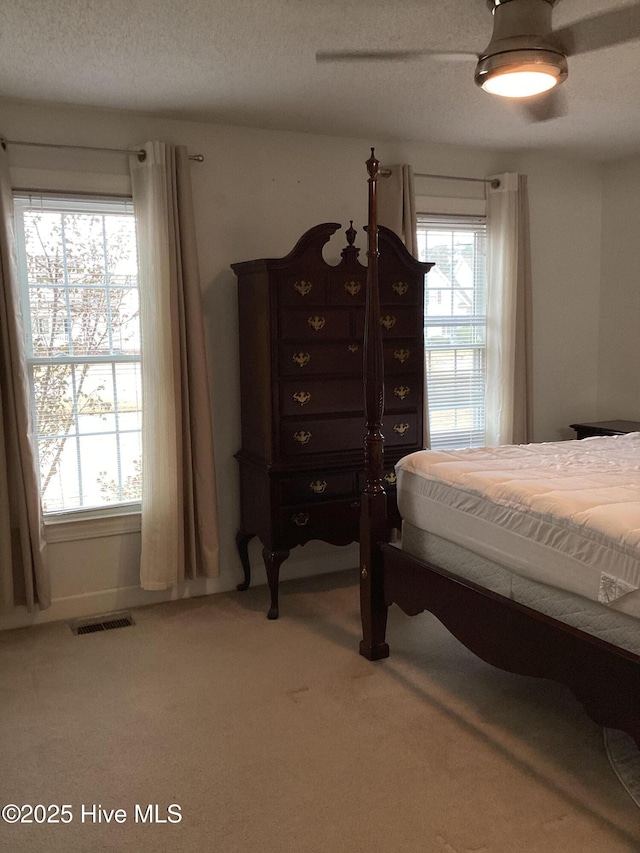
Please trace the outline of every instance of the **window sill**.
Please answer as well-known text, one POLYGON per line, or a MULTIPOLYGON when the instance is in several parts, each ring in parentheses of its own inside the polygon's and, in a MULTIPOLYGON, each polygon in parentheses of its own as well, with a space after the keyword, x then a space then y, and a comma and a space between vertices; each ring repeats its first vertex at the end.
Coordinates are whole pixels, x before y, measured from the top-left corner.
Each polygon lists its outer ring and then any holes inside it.
POLYGON ((111 509, 76 513, 45 517, 45 536, 47 543, 53 544, 62 542, 107 537, 139 532, 141 527, 140 505, 135 505, 131 507, 116 507, 111 509))

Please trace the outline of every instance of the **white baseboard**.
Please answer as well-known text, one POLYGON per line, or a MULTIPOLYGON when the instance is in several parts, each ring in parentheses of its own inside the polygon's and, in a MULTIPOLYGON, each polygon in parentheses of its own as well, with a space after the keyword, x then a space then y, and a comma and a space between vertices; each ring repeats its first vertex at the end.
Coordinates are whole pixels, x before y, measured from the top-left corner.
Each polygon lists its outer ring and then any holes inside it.
MULTIPOLYGON (((142 589, 136 585, 105 589, 53 598, 51 605, 47 610, 29 612, 26 607, 18 607, 8 612, 0 613, 0 631, 32 626, 58 621, 66 621, 174 600, 231 591, 235 589, 242 576, 237 567, 233 573, 225 572, 218 579, 200 578, 183 582, 168 590, 152 591, 142 589)), ((338 549, 316 542, 323 547, 321 556, 317 550, 308 553, 309 559, 305 559, 304 553, 281 573, 280 581, 347 569, 357 565, 357 554, 356 545, 338 549)), ((252 587, 266 585, 266 573, 256 545, 252 569, 252 587)))
POLYGON ((102 590, 54 599, 48 609, 29 612, 26 607, 19 607, 8 613, 0 615, 0 630, 4 630, 25 627, 57 621, 63 621, 144 606, 173 600, 211 594, 223 591, 218 580, 203 578, 188 582, 167 590, 155 591, 144 590, 137 586, 102 590))

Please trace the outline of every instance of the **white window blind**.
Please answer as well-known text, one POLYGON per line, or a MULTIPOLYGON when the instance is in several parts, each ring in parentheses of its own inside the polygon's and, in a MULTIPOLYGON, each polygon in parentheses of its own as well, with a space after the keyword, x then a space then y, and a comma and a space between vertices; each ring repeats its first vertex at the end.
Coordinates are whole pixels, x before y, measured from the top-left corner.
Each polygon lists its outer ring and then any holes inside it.
POLYGON ((425 331, 426 365, 431 443, 433 449, 458 448, 482 446, 484 442, 486 364, 485 353, 486 329, 486 222, 483 216, 432 216, 419 214, 417 226, 419 259, 436 263, 425 279, 425 331))
POLYGON ((43 506, 46 513, 71 511, 139 501, 141 492, 141 443, 140 341, 135 218, 131 200, 25 194, 14 196, 19 268, 22 288, 27 358, 43 506))

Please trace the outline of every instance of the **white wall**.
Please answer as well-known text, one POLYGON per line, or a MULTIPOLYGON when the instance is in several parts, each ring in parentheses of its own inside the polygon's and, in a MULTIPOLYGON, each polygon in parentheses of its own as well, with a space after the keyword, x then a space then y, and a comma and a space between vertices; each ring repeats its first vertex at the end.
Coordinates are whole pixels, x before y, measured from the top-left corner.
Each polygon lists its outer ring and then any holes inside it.
POLYGON ((609 164, 605 172, 605 188, 603 196, 602 278, 600 308, 601 321, 600 325, 598 419, 617 419, 640 420, 640 372, 638 368, 638 342, 640 327, 640 157, 609 164))
MULTIPOLYGON (((219 497, 222 575, 217 581, 199 582, 173 592, 175 596, 233 589, 241 575, 234 539, 239 519, 238 477, 234 454, 239 448, 239 387, 236 285, 229 264, 247 259, 285 255, 305 229, 325 220, 361 226, 366 222, 366 161, 372 144, 383 163, 411 162, 416 171, 484 177, 502 171, 519 171, 529 174, 534 295, 534 346, 535 440, 570 438, 568 423, 596 417, 601 187, 597 165, 521 152, 501 152, 277 132, 165 119, 144 114, 2 102, 0 133, 9 139, 130 148, 153 138, 187 145, 191 153, 204 154, 205 163, 193 165, 194 198, 202 279, 203 301, 208 340, 219 497)), ((136 531, 104 537, 56 542, 49 547, 55 605, 36 619, 63 618, 159 600, 162 595, 141 592, 137 587, 138 535, 136 531)), ((14 182, 20 186, 122 191, 128 184, 126 156, 9 146, 14 182)), ((282 567, 281 578, 356 566, 357 547, 335 548, 318 542, 296 549, 282 567)), ((258 545, 254 540, 250 549, 256 584, 265 582, 258 545)), ((26 624, 35 618, 19 610, 0 625, 26 624)), ((344 244, 340 231, 335 254, 344 244)))

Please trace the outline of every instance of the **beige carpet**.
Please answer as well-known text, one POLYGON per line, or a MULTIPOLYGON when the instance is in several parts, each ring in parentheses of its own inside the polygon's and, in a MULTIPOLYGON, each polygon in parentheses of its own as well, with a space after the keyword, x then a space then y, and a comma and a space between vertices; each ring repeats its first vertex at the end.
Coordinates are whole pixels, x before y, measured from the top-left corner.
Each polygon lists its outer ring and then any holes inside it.
POLYGON ((471 656, 428 614, 410 620, 394 608, 390 621, 391 659, 373 665, 356 654, 359 633, 358 597, 354 571, 282 584, 280 621, 267 621, 265 588, 135 610, 136 626, 77 637, 62 623, 0 634, 1 803, 70 804, 70 824, 0 824, 0 849, 15 852, 97 851, 250 853, 268 851, 378 853, 611 853, 640 850, 640 813, 608 763, 600 729, 588 720, 568 692, 554 684, 501 673, 471 656), (165 820, 169 804, 180 805, 181 823, 135 823, 136 807, 152 805, 165 820), (125 823, 104 823, 112 809, 123 809, 125 823), (92 822, 89 809, 94 805, 103 822, 92 822))

